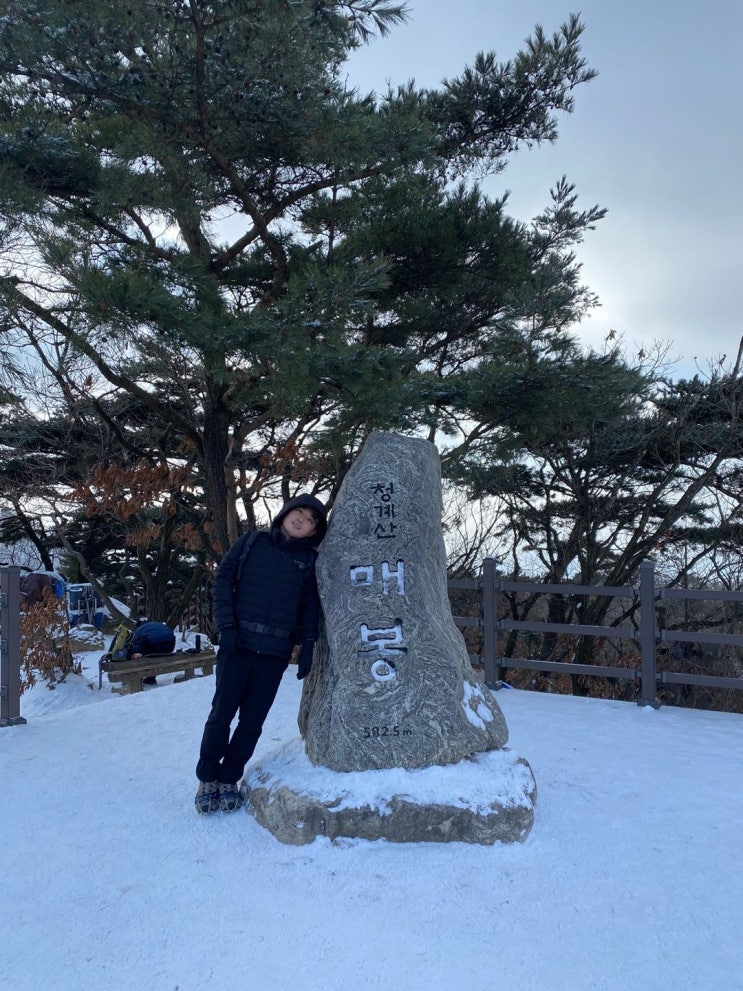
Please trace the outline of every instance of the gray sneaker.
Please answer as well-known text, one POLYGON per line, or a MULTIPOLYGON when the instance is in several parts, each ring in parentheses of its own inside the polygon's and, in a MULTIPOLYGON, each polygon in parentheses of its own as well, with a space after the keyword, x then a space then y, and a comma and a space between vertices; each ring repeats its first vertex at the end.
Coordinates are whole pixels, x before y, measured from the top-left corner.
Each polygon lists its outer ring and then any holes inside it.
POLYGON ((200 782, 195 798, 195 807, 197 812, 204 814, 215 812, 219 810, 220 806, 220 789, 219 782, 216 781, 200 782))

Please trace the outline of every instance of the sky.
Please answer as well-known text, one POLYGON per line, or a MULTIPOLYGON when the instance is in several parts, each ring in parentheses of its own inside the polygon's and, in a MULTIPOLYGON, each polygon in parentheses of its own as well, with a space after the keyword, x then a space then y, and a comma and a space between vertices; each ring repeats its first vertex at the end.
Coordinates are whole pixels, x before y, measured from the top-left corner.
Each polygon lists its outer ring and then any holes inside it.
POLYGON ((740 52, 743 47, 743 4, 738 0, 676 0, 585 0, 577 5, 564 0, 409 0, 410 20, 354 55, 347 69, 350 83, 378 92, 412 78, 421 86, 437 86, 443 78, 455 78, 479 51, 495 51, 501 62, 513 57, 538 22, 550 36, 575 11, 586 25, 581 44, 585 59, 600 75, 575 91, 575 112, 560 119, 558 141, 512 157, 505 172, 484 185, 492 197, 510 189, 510 213, 527 222, 549 203, 549 190, 563 174, 577 187, 579 207, 604 206, 609 212, 578 250, 585 281, 603 303, 578 329, 582 341, 599 350, 610 330, 620 334, 630 356, 663 344, 678 376, 706 372, 724 355, 732 361, 743 333, 739 288, 743 282, 743 89, 740 72, 740 52))
MULTIPOLYGON (((283 845, 244 810, 201 817, 193 809, 196 752, 214 688, 213 675, 177 685, 162 677, 155 688, 125 698, 97 688, 97 653, 80 654, 84 672, 51 690, 40 683, 20 698, 26 724, 0 729, 0 971, 3 987, 33 991, 368 991, 708 991, 743 991, 743 873, 739 867, 743 796, 743 716, 503 689, 497 697, 510 728, 509 748, 530 762, 539 788, 533 828, 524 843, 480 845, 319 839, 304 846, 283 845)), ((289 668, 249 769, 253 773, 296 744, 300 685, 289 668)))

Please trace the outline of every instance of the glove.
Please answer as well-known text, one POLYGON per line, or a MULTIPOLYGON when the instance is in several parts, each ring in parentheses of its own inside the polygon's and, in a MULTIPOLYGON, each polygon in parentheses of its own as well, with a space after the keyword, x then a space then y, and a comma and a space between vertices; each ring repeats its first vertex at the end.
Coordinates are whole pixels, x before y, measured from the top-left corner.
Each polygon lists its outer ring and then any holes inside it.
POLYGON ((315 642, 305 642, 302 646, 298 659, 297 680, 303 680, 309 673, 312 666, 315 642))
POLYGON ((226 626, 221 629, 219 633, 219 640, 218 644, 220 653, 223 650, 230 653, 238 649, 240 645, 237 632, 233 626, 226 626))

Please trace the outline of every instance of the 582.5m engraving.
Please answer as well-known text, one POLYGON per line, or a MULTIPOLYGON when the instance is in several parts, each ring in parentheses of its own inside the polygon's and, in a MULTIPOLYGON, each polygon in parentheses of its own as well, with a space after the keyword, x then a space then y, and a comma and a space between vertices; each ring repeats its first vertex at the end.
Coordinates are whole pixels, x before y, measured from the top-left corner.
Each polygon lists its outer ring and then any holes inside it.
POLYGON ((366 726, 362 727, 362 736, 366 739, 371 738, 394 737, 404 737, 413 735, 413 731, 409 729, 401 729, 398 725, 392 726, 366 726))

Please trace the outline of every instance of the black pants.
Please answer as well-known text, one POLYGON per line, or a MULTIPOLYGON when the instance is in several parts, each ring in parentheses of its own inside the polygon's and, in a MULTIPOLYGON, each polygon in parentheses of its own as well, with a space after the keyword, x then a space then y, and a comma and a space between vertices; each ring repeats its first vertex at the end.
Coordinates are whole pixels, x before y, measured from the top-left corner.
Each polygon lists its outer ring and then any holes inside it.
POLYGON ((231 652, 220 649, 217 660, 216 689, 212 702, 212 707, 204 728, 196 774, 200 781, 238 782, 262 732, 263 724, 275 699, 282 676, 289 662, 281 658, 240 649, 231 652), (239 711, 238 723, 230 737, 231 722, 239 711))

